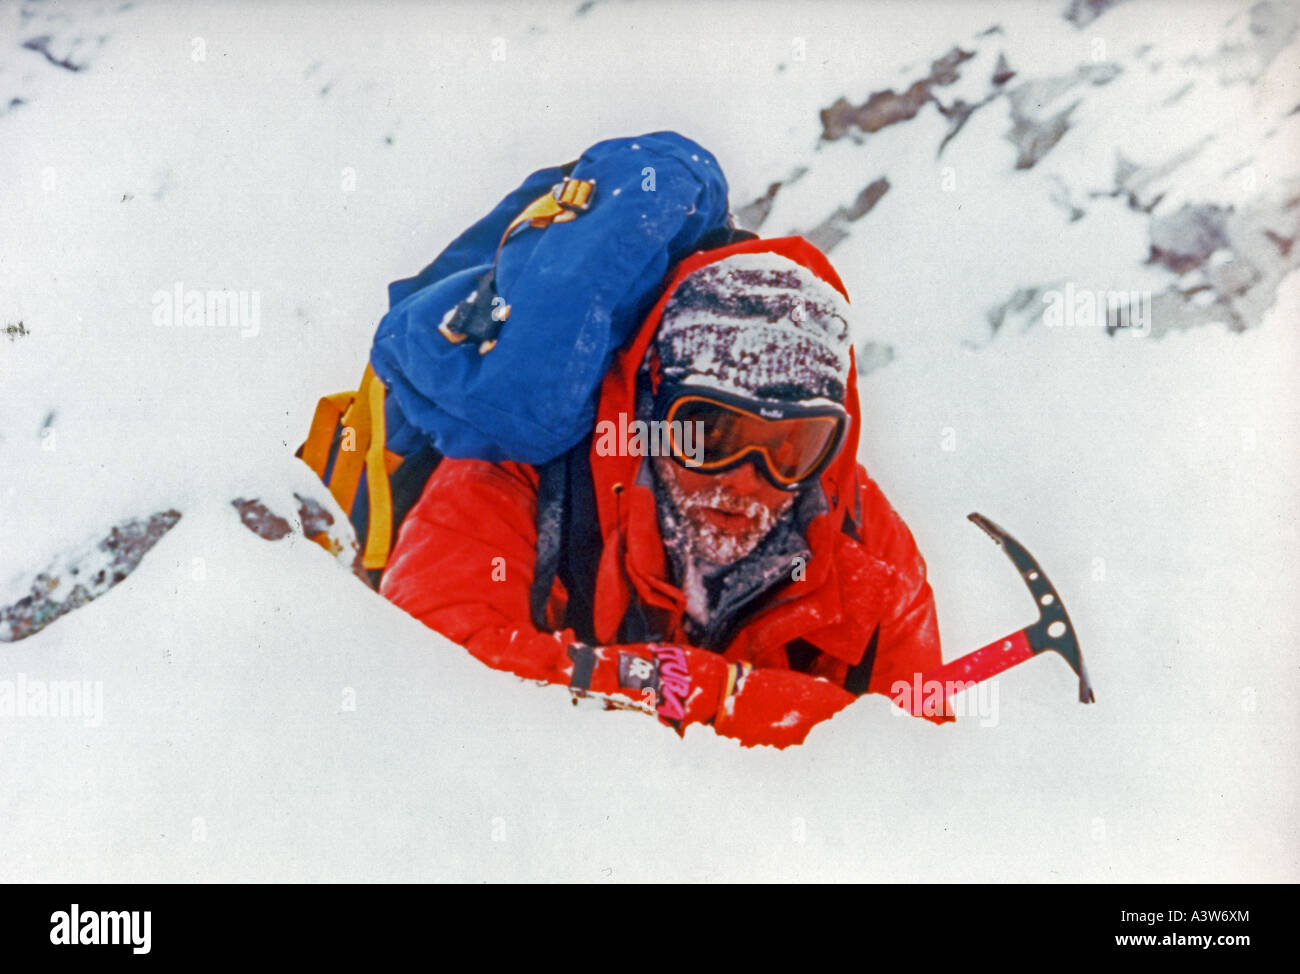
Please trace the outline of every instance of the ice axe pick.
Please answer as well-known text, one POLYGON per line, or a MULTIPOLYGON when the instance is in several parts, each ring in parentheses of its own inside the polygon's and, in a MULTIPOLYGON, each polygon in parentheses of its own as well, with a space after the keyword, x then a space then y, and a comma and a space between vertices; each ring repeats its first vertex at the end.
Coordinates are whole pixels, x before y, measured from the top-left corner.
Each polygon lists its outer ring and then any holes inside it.
MULTIPOLYGON (((943 712, 947 712, 948 699, 951 695, 1046 651, 1054 651, 1064 658, 1079 679, 1079 701, 1085 703, 1095 702, 1095 698, 1084 664, 1076 633, 1058 593, 1036 560, 1021 543, 1000 526, 978 513, 972 513, 967 517, 993 539, 1007 554, 1030 591, 1039 610, 1039 617, 1034 623, 970 653, 942 665, 922 676, 922 686, 942 685, 943 712)), ((917 693, 904 708, 918 714, 921 703, 917 693)), ((896 703, 906 694, 895 695, 896 703)))

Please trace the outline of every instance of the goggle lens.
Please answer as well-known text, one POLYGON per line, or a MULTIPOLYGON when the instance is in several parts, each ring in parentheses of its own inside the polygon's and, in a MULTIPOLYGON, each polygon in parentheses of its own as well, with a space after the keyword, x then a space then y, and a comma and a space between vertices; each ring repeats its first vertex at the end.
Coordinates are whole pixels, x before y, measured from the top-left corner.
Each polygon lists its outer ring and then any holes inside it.
POLYGON ((769 477, 778 487, 789 488, 809 479, 823 465, 837 445, 845 417, 835 412, 784 417, 769 417, 761 414, 761 407, 742 408, 702 397, 687 395, 674 400, 667 413, 674 458, 688 468, 703 472, 715 471, 734 465, 747 454, 758 453, 765 465, 769 477), (692 429, 703 433, 702 446, 697 439, 695 450, 687 451, 677 440, 679 424, 692 424, 692 429))

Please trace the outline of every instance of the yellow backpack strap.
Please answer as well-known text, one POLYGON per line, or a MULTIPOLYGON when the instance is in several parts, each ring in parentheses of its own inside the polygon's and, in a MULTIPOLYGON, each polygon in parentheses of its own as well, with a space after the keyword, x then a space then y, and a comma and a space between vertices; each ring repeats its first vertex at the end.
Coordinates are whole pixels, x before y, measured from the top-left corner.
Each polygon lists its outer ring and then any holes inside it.
POLYGON ((366 452, 366 470, 369 507, 367 536, 363 553, 363 567, 367 569, 383 569, 386 565, 390 549, 392 529, 392 503, 388 463, 391 454, 386 449, 385 388, 368 364, 358 396, 369 399, 370 436, 366 452))

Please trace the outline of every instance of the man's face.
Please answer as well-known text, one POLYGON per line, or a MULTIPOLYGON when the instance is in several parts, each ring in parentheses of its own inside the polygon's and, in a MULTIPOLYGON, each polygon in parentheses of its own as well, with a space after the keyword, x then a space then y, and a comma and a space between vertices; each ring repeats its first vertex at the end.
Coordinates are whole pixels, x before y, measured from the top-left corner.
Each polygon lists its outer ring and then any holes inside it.
POLYGON ((762 477, 750 462, 721 473, 703 473, 692 471, 666 457, 655 457, 655 473, 666 489, 688 533, 695 556, 718 566, 730 564, 748 555, 762 540, 794 501, 795 493, 778 489, 762 477))

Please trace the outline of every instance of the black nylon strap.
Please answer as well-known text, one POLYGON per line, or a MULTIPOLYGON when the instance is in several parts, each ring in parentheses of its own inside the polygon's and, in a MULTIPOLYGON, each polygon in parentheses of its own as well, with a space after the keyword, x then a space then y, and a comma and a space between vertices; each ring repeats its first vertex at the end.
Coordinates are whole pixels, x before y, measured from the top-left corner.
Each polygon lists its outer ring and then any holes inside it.
POLYGON ((878 625, 872 635, 861 661, 849 669, 845 679, 844 688, 855 695, 860 696, 866 693, 869 686, 876 655, 879 632, 878 625))
POLYGON ((570 451, 565 462, 567 491, 565 499, 562 550, 559 566, 559 576, 568 596, 565 625, 573 629, 578 638, 594 644, 596 640, 593 621, 596 578, 603 546, 596 506, 595 492, 590 465, 591 437, 586 437, 570 451))
POLYGON ((573 670, 570 682, 572 688, 578 690, 588 690, 591 684, 596 662, 595 650, 586 644, 574 643, 568 647, 568 654, 573 664, 573 670))
POLYGON ((552 585, 558 573, 563 545, 566 483, 566 457, 560 457, 538 467, 539 480, 536 518, 537 530, 537 550, 530 596, 530 611, 534 626, 541 631, 549 631, 546 618, 546 608, 552 585))

